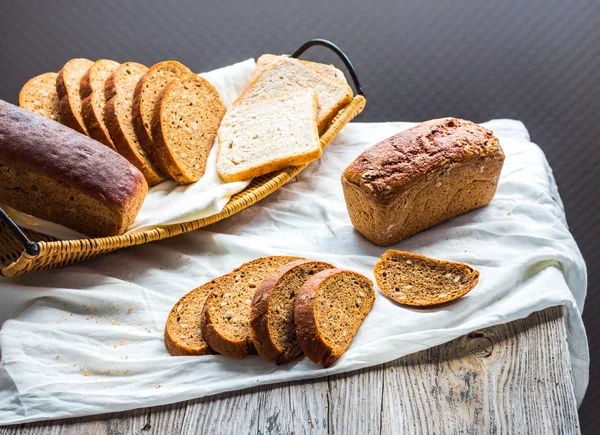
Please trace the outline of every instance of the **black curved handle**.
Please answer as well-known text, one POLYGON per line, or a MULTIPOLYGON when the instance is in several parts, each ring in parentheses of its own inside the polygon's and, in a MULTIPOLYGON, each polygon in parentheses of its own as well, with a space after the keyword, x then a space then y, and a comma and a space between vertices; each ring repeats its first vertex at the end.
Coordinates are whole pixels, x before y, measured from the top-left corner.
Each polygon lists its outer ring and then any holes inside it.
POLYGON ((6 213, 1 207, 0 210, 0 220, 4 221, 8 226, 15 236, 24 247, 26 252, 30 255, 34 256, 39 253, 39 247, 37 243, 30 240, 22 231, 17 225, 6 213))
POLYGON ((358 95, 365 95, 361 86, 354 67, 348 56, 346 54, 339 46, 332 42, 324 39, 317 38, 309 41, 304 44, 294 52, 291 56, 297 58, 309 48, 313 46, 323 46, 331 50, 339 56, 345 65, 351 77, 358 95))

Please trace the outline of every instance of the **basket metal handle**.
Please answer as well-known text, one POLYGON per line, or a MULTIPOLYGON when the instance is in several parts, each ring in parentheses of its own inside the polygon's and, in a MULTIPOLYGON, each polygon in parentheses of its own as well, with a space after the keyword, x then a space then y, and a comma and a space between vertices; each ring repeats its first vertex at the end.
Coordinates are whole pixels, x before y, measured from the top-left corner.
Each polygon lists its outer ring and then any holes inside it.
POLYGON ((27 254, 34 256, 39 253, 39 247, 37 243, 30 240, 23 232, 18 226, 8 215, 1 207, 0 209, 0 220, 6 223, 9 228, 15 236, 24 247, 27 254))
POLYGON ((353 65, 346 53, 336 44, 328 40, 317 38, 318 39, 313 39, 305 43, 292 54, 290 57, 297 58, 309 48, 313 46, 322 46, 329 49, 338 55, 345 65, 351 77, 358 95, 364 96, 364 93, 353 65))

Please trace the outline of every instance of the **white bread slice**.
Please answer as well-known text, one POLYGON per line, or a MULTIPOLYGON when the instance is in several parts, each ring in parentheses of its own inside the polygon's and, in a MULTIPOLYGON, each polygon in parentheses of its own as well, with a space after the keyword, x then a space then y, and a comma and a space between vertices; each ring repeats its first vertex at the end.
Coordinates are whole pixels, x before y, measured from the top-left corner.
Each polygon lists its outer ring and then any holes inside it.
POLYGON ((322 153, 319 140, 316 121, 318 100, 316 92, 310 88, 290 95, 286 95, 251 105, 234 106, 227 112, 222 121, 218 132, 219 144, 217 159, 217 170, 223 180, 229 182, 246 180, 294 165, 306 164, 321 157, 322 153))
POLYGON ((282 56, 272 63, 257 77, 253 80, 247 88, 234 103, 234 106, 249 105, 286 95, 305 89, 314 89, 318 96, 318 128, 320 135, 324 132, 333 118, 337 115, 340 110, 350 103, 353 94, 351 89, 347 84, 332 80, 305 65, 297 59, 282 56))
MULTIPOLYGON (((304 60, 299 60, 302 64, 316 71, 332 80, 347 84, 344 74, 339 69, 332 65, 304 60)), ((281 55, 265 54, 260 56, 256 62, 256 67, 252 79, 256 78, 263 72, 264 72, 271 63, 283 57, 288 58, 290 57, 286 55, 281 55)))

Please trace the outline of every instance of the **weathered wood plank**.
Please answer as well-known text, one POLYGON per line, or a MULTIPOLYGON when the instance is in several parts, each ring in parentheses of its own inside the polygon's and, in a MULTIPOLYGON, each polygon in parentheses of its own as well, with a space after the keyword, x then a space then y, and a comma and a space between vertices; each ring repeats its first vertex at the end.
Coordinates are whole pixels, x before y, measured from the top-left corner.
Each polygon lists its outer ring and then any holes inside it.
POLYGON ((231 433, 273 434, 278 433, 342 434, 485 433, 579 433, 579 428, 562 309, 554 308, 533 314, 525 319, 475 332, 449 343, 395 361, 382 366, 320 380, 265 386, 239 392, 227 393, 198 400, 173 405, 91 417, 0 428, 0 435, 128 434, 143 435, 162 434, 231 433))
POLYGON ((552 308, 533 315, 525 319, 475 332, 454 341, 387 364, 384 373, 384 386, 381 434, 461 433, 466 434, 501 433, 548 434, 553 433, 570 434, 579 433, 579 427, 562 308, 552 308))

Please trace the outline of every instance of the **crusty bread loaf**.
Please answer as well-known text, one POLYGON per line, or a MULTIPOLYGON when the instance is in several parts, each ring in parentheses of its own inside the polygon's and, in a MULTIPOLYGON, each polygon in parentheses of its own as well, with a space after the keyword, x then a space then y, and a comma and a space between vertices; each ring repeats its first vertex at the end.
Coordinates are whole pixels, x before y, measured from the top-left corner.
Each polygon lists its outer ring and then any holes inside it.
POLYGON ((313 90, 303 90, 292 94, 258 102, 250 106, 241 105, 231 108, 224 117, 218 132, 219 144, 217 159, 217 169, 221 178, 227 182, 246 180, 294 165, 306 164, 319 158, 322 154, 316 123, 317 103, 317 93, 313 90))
POLYGON ((208 345, 204 339, 200 327, 200 318, 206 301, 211 292, 220 285, 222 285, 223 277, 219 277, 206 283, 184 295, 174 306, 170 312, 165 326, 164 339, 165 346, 169 353, 175 356, 198 355, 214 354, 215 352, 208 345))
POLYGON ((260 75, 256 77, 234 103, 234 105, 248 105, 283 96, 298 91, 309 89, 314 89, 318 95, 318 121, 319 133, 323 133, 340 110, 350 103, 353 94, 351 88, 345 83, 330 79, 311 68, 306 66, 296 59, 285 57, 281 57, 275 61, 270 63, 260 75))
POLYGON ((324 270, 334 268, 331 264, 319 261, 307 260, 298 260, 285 265, 265 277, 257 289, 252 300, 252 308, 250 316, 250 324, 253 343, 258 353, 264 360, 269 361, 275 360, 277 364, 283 364, 293 359, 302 353, 296 337, 296 328, 294 320, 294 310, 297 293, 309 277, 324 270))
MULTIPOLYGON (((306 66, 333 80, 347 84, 346 78, 342 72, 334 66, 329 64, 326 64, 304 60, 300 60, 301 63, 306 66)), ((253 75, 252 80, 260 75, 273 62, 282 57, 290 57, 286 55, 279 55, 265 54, 260 56, 256 62, 256 67, 253 75)))
POLYGON ((203 78, 191 73, 174 79, 167 85, 163 89, 159 94, 152 124, 153 147, 151 156, 161 170, 180 184, 188 184, 198 181, 204 174, 209 154, 215 140, 219 126, 225 112, 225 106, 218 92, 213 85, 203 78))
POLYGON ((149 185, 153 186, 164 180, 164 177, 156 167, 140 144, 134 130, 132 116, 132 106, 133 96, 137 83, 146 72, 148 68, 138 63, 128 62, 120 65, 107 80, 105 90, 106 103, 104 115, 108 131, 117 150, 122 155, 143 173, 149 185))
POLYGON ((80 83, 80 95, 82 102, 82 106, 81 111, 83 122, 89 136, 116 151, 116 148, 111 139, 105 123, 104 112, 106 102, 105 95, 105 87, 108 79, 120 64, 111 60, 103 59, 94 63, 83 76, 80 83))
POLYGON ((271 256, 259 258, 244 264, 230 273, 222 277, 207 298, 200 320, 201 333, 204 339, 212 349, 223 355, 235 358, 242 358, 255 351, 251 336, 249 321, 252 299, 255 291, 266 275, 286 264, 301 258, 290 256, 271 256))
POLYGON ((59 98, 56 90, 56 82, 58 73, 49 72, 37 76, 29 80, 22 88, 19 95, 19 106, 23 108, 61 123, 59 98))
POLYGON ((191 74, 191 71, 184 65, 176 61, 165 61, 153 65, 143 76, 139 81, 135 89, 133 103, 133 124, 138 140, 143 148, 153 160, 157 162, 160 170, 168 174, 168 172, 160 163, 153 150, 152 127, 155 114, 155 109, 159 100, 159 96, 163 89, 174 79, 186 74, 191 74))
POLYGON ((477 285, 480 273, 466 264, 439 260, 412 253, 393 250, 388 250, 381 256, 381 260, 376 264, 374 272, 378 286, 384 294, 393 300, 401 304, 422 307, 442 304, 453 301, 465 295, 477 285))
POLYGON ((498 140, 491 131, 469 121, 453 118, 443 118, 425 122, 376 144, 364 152, 347 167, 342 176, 342 184, 349 214, 354 227, 373 243, 384 246, 395 243, 421 231, 476 208, 484 206, 491 201, 495 193, 504 159, 504 155, 498 140))
POLYGON ((81 113, 81 108, 82 104, 80 94, 80 83, 82 78, 94 62, 87 59, 79 58, 70 60, 66 63, 58 74, 56 83, 56 87, 60 104, 61 118, 62 123, 70 127, 83 134, 87 134, 81 113))
POLYGON ((122 157, 102 144, 56 122, 0 100, 0 184, 0 202, 28 214, 66 226, 91 237, 113 236, 123 233, 133 221, 143 203, 147 190, 147 185, 141 173, 122 157))
POLYGON ((328 269, 311 276, 303 285, 297 295, 294 314, 298 341, 303 352, 310 360, 316 363, 320 362, 326 368, 334 364, 346 350, 372 307, 375 299, 375 293, 372 282, 367 278, 355 272, 341 269, 328 269))

